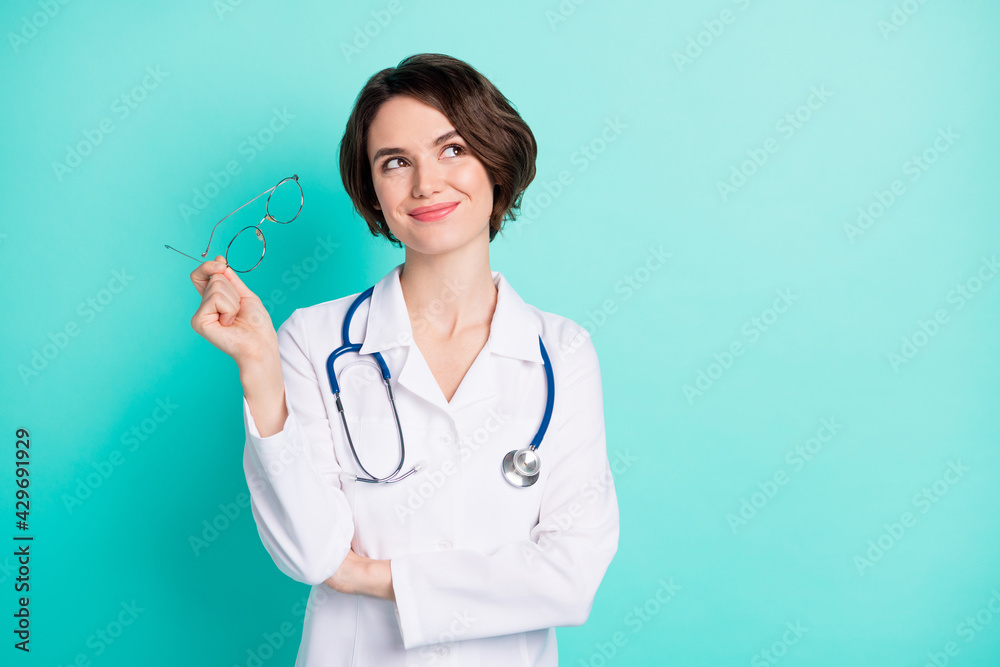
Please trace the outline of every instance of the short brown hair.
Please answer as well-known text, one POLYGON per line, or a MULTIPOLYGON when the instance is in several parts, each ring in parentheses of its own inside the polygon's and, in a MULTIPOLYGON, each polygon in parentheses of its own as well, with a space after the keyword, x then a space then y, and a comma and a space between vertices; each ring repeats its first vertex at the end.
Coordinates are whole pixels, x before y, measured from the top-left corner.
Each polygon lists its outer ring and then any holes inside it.
POLYGON ((514 220, 524 192, 535 176, 537 146, 531 130, 511 104, 489 80, 465 62, 443 54, 423 53, 406 57, 394 68, 383 69, 368 80, 356 99, 340 145, 340 169, 342 180, 355 208, 365 220, 373 236, 382 235, 399 248, 403 245, 391 232, 381 211, 373 206, 378 203, 367 153, 369 129, 381 105, 395 96, 408 95, 436 108, 450 120, 461 136, 467 141, 472 152, 483 164, 495 184, 493 208, 490 217, 490 243, 500 230, 505 220, 514 220))

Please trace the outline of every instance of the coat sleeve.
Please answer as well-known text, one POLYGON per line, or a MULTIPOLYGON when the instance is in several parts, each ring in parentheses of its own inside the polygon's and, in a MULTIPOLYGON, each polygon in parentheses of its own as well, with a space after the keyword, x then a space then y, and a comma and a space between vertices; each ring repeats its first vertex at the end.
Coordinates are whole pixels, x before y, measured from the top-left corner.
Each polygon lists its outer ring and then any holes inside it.
POLYGON ((321 384, 309 359, 308 346, 300 311, 296 309, 277 331, 288 417, 278 433, 262 439, 244 394, 243 407, 246 435, 243 463, 251 498, 251 509, 262 543, 279 569, 294 580, 313 585, 320 584, 335 573, 348 554, 354 533, 354 523, 350 507, 340 485, 340 466, 334 454, 331 428, 321 392, 321 384))
POLYGON ((573 338, 576 348, 560 356, 561 372, 553 363, 558 411, 554 411, 546 437, 555 436, 548 444, 548 479, 541 498, 539 521, 524 539, 512 542, 489 554, 469 549, 410 554, 391 559, 390 566, 395 597, 395 613, 406 649, 447 641, 480 638, 561 626, 580 626, 588 619, 598 587, 618 547, 619 519, 617 499, 607 454, 601 379, 596 351, 586 330, 576 325, 579 331, 573 338))

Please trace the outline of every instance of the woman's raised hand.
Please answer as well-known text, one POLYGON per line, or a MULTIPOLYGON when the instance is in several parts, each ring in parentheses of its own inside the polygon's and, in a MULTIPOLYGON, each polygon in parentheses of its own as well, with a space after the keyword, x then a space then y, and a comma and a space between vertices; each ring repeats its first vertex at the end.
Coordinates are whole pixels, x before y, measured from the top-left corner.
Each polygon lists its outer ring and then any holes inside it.
POLYGON ((202 298, 201 305, 191 319, 192 328, 216 347, 232 357, 241 369, 261 361, 271 362, 279 359, 277 335, 270 317, 261 301, 226 263, 224 256, 217 256, 214 261, 207 261, 199 265, 191 274, 191 279, 202 298))

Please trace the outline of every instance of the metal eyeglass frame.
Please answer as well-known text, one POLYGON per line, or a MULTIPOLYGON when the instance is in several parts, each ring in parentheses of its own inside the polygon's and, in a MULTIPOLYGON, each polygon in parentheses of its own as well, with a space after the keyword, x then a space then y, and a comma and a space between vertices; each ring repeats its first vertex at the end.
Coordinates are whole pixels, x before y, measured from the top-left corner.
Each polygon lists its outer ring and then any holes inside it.
POLYGON ((300 214, 304 204, 304 195, 297 174, 283 179, 276 185, 258 195, 230 213, 218 222, 213 228, 208 245, 201 255, 201 259, 188 255, 173 247, 165 244, 165 248, 173 250, 183 255, 201 262, 206 261, 208 252, 217 227, 229 217, 262 196, 268 194, 265 206, 265 216, 255 225, 248 226, 240 230, 232 239, 227 247, 224 256, 228 265, 228 253, 229 249, 238 236, 248 229, 256 228, 256 234, 263 244, 261 256, 257 263, 252 268, 241 271, 232 267, 235 272, 246 273, 255 269, 263 259, 266 251, 266 243, 263 233, 259 228, 260 224, 267 220, 280 224, 288 224, 296 219, 300 214), (290 219, 286 221, 280 221, 271 216, 268 208, 271 197, 276 189, 289 180, 293 180, 300 191, 300 206, 298 212, 290 219))

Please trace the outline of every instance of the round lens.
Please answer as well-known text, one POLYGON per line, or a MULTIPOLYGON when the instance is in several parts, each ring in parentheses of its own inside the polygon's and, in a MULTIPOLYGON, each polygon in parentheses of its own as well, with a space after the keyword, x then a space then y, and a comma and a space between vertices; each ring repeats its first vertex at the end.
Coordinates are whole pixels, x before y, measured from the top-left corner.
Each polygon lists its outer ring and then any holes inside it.
POLYGON ((240 231, 230 244, 225 255, 227 263, 237 272, 248 272, 255 268, 263 258, 265 248, 264 233, 256 226, 249 226, 240 231))
POLYGON ((278 223, 287 223, 293 221, 301 211, 304 199, 302 190, 295 176, 282 180, 269 196, 266 206, 266 211, 269 218, 278 223))

